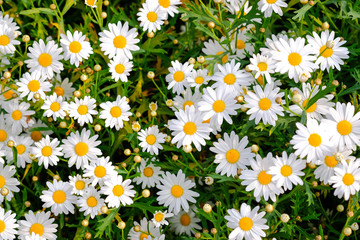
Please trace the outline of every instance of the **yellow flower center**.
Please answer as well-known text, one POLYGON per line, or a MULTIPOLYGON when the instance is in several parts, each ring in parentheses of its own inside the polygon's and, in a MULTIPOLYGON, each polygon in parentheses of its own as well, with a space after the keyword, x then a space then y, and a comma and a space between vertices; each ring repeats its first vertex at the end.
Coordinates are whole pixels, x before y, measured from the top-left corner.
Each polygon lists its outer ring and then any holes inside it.
POLYGON ((4 232, 6 228, 6 226, 4 222, 5 221, 0 220, 0 233, 4 232))
POLYGON ((77 110, 80 115, 86 115, 88 112, 88 107, 85 105, 80 105, 77 110))
POLYGON ((4 142, 7 138, 7 132, 4 130, 0 129, 0 142, 4 142))
POLYGON ((113 191, 114 196, 118 197, 122 196, 124 192, 124 187, 123 189, 122 185, 115 185, 113 188, 112 193, 113 191))
POLYGON ((52 152, 52 148, 50 146, 46 146, 44 147, 43 147, 41 151, 43 156, 47 157, 51 156, 52 152))
POLYGON ((237 39, 236 45, 237 49, 241 50, 245 48, 246 45, 244 41, 239 39, 238 41, 237 39))
POLYGON ((85 187, 85 182, 81 180, 77 180, 79 181, 76 181, 75 186, 77 190, 83 190, 85 187))
POLYGON ((258 67, 260 71, 266 71, 268 67, 267 63, 263 62, 259 62, 257 66, 258 67))
POLYGON ((268 4, 273 4, 277 2, 277 0, 266 0, 268 4))
POLYGON ((326 156, 324 162, 325 160, 325 164, 330 168, 335 168, 333 167, 337 166, 338 162, 335 158, 335 156, 333 155, 331 156, 326 156))
POLYGON ((54 92, 58 95, 56 96, 63 96, 64 94, 64 89, 62 87, 58 86, 54 88, 54 92))
POLYGON ((15 110, 14 112, 13 110, 12 116, 13 120, 17 121, 21 119, 22 117, 22 112, 19 110, 15 110))
POLYGON ((83 156, 86 155, 89 149, 88 145, 87 144, 83 142, 80 142, 76 144, 74 149, 76 154, 79 156, 83 156))
POLYGON ((224 101, 222 100, 218 100, 214 102, 213 105, 213 110, 216 112, 222 112, 224 111, 226 106, 224 101))
POLYGON ((1 188, 5 185, 5 181, 6 182, 4 177, 1 175, 0 176, 0 188, 1 188))
POLYGON ((266 171, 261 171, 258 175, 258 181, 263 185, 267 185, 271 182, 272 176, 272 175, 266 173, 266 171))
POLYGON ((182 187, 178 185, 174 185, 171 189, 171 193, 174 197, 178 198, 182 196, 184 192, 183 188, 182 187))
POLYGON ((352 129, 352 125, 349 121, 345 120, 340 121, 337 125, 337 130, 340 134, 344 136, 345 135, 347 135, 351 133, 352 129))
POLYGON ((102 178, 106 175, 106 171, 105 167, 101 166, 97 166, 94 170, 94 173, 97 178, 102 178))
POLYGON ((117 118, 121 116, 122 112, 120 108, 121 107, 115 106, 110 109, 110 113, 112 117, 117 118))
POLYGON ((61 190, 58 190, 54 192, 52 197, 53 197, 54 202, 58 204, 64 203, 66 199, 66 194, 65 192, 61 190))
POLYGON ((143 240, 147 238, 148 238, 149 235, 146 233, 148 232, 144 233, 141 233, 139 239, 139 240, 143 240))
POLYGON ((190 225, 191 221, 191 220, 190 216, 186 213, 184 213, 180 218, 180 222, 183 226, 187 226, 190 225))
POLYGON ((143 172, 144 176, 149 177, 153 176, 154 171, 153 170, 151 167, 147 167, 145 168, 144 168, 143 172))
POLYGON ((195 78, 195 83, 198 84, 202 84, 204 82, 204 78, 201 76, 199 76, 195 78))
POLYGON ((146 138, 146 142, 150 145, 151 145, 155 144, 156 140, 156 137, 152 134, 148 135, 146 138))
POLYGON ((226 159, 229 163, 233 164, 237 162, 239 160, 240 156, 240 154, 238 150, 234 149, 231 149, 227 151, 226 155, 226 159))
POLYGON ((185 75, 184 72, 180 71, 178 71, 174 73, 173 76, 173 77, 176 82, 180 82, 184 80, 185 79, 185 75))
POLYGON ((291 175, 292 173, 292 169, 289 165, 285 165, 281 167, 281 174, 285 177, 287 177, 291 175))
POLYGON ((190 101, 186 101, 183 105, 183 109, 185 110, 186 106, 190 106, 189 107, 195 104, 193 102, 189 100, 190 101))
POLYGON ((272 102, 267 98, 262 98, 259 102, 259 108, 264 111, 269 110, 271 108, 272 102))
POLYGON ((163 7, 164 8, 168 8, 170 5, 170 0, 159 0, 159 5, 163 7))
POLYGON ((56 112, 60 110, 60 104, 58 102, 54 102, 50 105, 50 109, 54 112, 56 112))
POLYGON ((184 125, 183 129, 185 133, 185 134, 190 135, 192 135, 196 133, 197 129, 196 124, 192 122, 188 122, 184 125))
POLYGON ((52 58, 50 54, 46 53, 42 53, 39 57, 38 60, 39 64, 44 67, 46 67, 50 66, 52 62, 52 58))
POLYGON ((42 224, 38 223, 34 223, 31 227, 30 230, 30 234, 34 233, 35 235, 38 234, 40 236, 42 236, 44 232, 44 228, 42 224))
POLYGON ((122 64, 117 64, 115 67, 115 71, 119 74, 120 74, 124 73, 125 69, 125 66, 122 64))
POLYGON ((120 35, 118 36, 117 36, 113 39, 113 43, 116 48, 120 48, 121 49, 125 48, 125 47, 127 43, 127 42, 126 38, 120 35))
POLYGON ((33 131, 32 133, 31 131, 31 136, 32 140, 37 142, 41 140, 42 139, 42 135, 40 131, 33 131))
POLYGON ((87 201, 87 205, 90 207, 95 207, 97 204, 97 199, 94 197, 92 196, 88 198, 87 201))
POLYGON ((12 98, 14 93, 14 91, 10 90, 7 91, 2 94, 6 100, 8 100, 12 98))
POLYGON ((29 90, 32 92, 36 92, 40 89, 40 85, 39 81, 35 80, 31 80, 33 81, 29 81, 28 86, 29 90))
POLYGON ((78 53, 82 50, 82 46, 78 41, 74 41, 72 42, 71 42, 69 46, 69 50, 73 53, 78 53))
POLYGON ((316 133, 314 133, 310 135, 308 139, 309 144, 314 147, 318 147, 321 144, 322 140, 320 135, 316 133))
POLYGON ((353 175, 350 173, 346 173, 343 177, 342 181, 343 181, 345 185, 349 186, 353 184, 355 180, 353 175))
POLYGON ((235 75, 230 73, 231 74, 227 74, 224 78, 224 82, 229 85, 233 85, 236 81, 236 79, 235 75))
POLYGON ((151 22, 156 22, 157 18, 158 17, 156 13, 152 11, 150 11, 147 15, 148 20, 151 22))
MULTIPOLYGON (((225 64, 228 60, 228 56, 226 55, 222 57, 222 64, 225 64)), ((221 51, 216 54, 216 55, 220 55, 224 53, 224 51, 221 51)))
POLYGON ((91 5, 89 6, 94 6, 95 4, 95 0, 86 0, 86 4, 91 5))
POLYGON ((1 35, 0 38, 0 45, 5 46, 7 46, 10 42, 10 38, 6 35, 1 35))
POLYGON ((157 222, 161 222, 162 221, 164 217, 163 213, 159 212, 155 214, 154 218, 157 222))
POLYGON ((25 154, 24 153, 26 149, 26 147, 25 146, 21 144, 21 145, 16 146, 17 152, 19 155, 25 154))
POLYGON ((301 55, 295 52, 294 53, 290 53, 288 56, 288 60, 289 62, 292 66, 296 66, 300 64, 302 60, 302 59, 301 55))
POLYGON ((327 46, 325 45, 320 48, 320 52, 321 56, 323 56, 325 58, 331 57, 333 54, 333 49, 325 47, 327 46))
MULTIPOLYGON (((310 113, 315 111, 317 107, 317 105, 315 102, 313 105, 309 106, 306 110, 306 112, 310 113)), ((305 108, 309 99, 307 99, 303 101, 302 106, 305 108)))
POLYGON ((242 217, 239 221, 239 226, 243 231, 247 231, 251 230, 253 226, 253 222, 251 218, 247 217, 242 217))

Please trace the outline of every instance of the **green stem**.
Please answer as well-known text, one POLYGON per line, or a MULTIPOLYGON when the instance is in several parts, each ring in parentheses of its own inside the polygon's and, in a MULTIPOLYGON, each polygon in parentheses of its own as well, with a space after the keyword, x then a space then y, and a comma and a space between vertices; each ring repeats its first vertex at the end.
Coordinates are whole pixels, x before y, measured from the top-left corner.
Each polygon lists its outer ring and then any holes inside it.
POLYGON ((204 172, 205 172, 205 170, 198 162, 195 158, 193 154, 191 153, 193 152, 188 153, 191 155, 192 159, 199 168, 204 172))

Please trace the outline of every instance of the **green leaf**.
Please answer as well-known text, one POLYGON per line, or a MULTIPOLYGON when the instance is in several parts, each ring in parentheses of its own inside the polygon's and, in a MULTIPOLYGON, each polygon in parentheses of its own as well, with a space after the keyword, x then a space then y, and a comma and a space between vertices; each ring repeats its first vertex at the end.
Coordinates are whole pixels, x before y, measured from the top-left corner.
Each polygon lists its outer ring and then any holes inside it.
POLYGON ((49 15, 55 16, 55 13, 49 8, 33 8, 35 9, 24 10, 19 13, 19 14, 24 15, 26 15, 30 17, 34 17, 31 15, 43 13, 49 15))
POLYGON ((314 204, 314 199, 313 201, 314 195, 314 194, 311 190, 309 186, 305 181, 304 183, 306 192, 308 205, 309 206, 313 204, 314 204))
POLYGON ((296 20, 300 21, 303 20, 304 17, 306 13, 312 6, 311 6, 308 4, 305 5, 301 8, 300 9, 295 11, 296 15, 291 19, 296 20))
POLYGON ((97 230, 95 237, 95 238, 100 237, 102 237, 105 230, 108 229, 108 231, 106 235, 108 235, 109 238, 111 238, 112 224, 112 222, 116 215, 120 209, 120 207, 116 208, 118 209, 113 209, 106 218, 104 218, 98 221, 99 225, 98 223, 96 230, 97 230))
POLYGON ((62 11, 62 15, 64 15, 72 6, 75 2, 74 0, 67 0, 64 7, 62 11))

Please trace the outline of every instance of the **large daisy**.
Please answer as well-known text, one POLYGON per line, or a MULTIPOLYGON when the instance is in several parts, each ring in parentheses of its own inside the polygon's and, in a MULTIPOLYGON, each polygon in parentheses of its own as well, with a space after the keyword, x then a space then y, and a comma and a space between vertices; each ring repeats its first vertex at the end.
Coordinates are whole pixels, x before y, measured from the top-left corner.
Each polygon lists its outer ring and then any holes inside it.
POLYGON ((182 64, 177 60, 171 62, 172 67, 169 68, 169 74, 166 75, 166 80, 168 83, 168 89, 172 89, 172 92, 178 94, 178 95, 184 93, 184 87, 187 88, 189 83, 188 84, 187 77, 191 75, 190 74, 193 69, 193 65, 186 62, 182 64))
POLYGON ((102 188, 102 193, 108 197, 105 198, 105 202, 107 202, 109 207, 113 207, 117 208, 121 205, 123 206, 127 205, 131 205, 133 202, 132 198, 135 196, 136 192, 137 191, 133 190, 133 185, 129 185, 131 184, 131 180, 129 179, 123 180, 123 177, 120 175, 112 175, 109 179, 105 181, 104 185, 102 188))
POLYGON ((142 147, 143 151, 146 151, 150 153, 150 154, 154 154, 158 155, 159 151, 159 149, 162 150, 163 148, 161 144, 159 143, 164 143, 165 141, 166 134, 160 132, 157 125, 155 125, 150 127, 145 130, 141 130, 141 131, 138 135, 138 139, 141 141, 139 145, 142 147))
POLYGON ((0 207, 0 238, 3 239, 10 240, 15 239, 15 234, 19 233, 18 232, 16 229, 19 225, 17 224, 16 217, 16 213, 12 213, 11 209, 5 212, 5 209, 0 207))
POLYGON ((43 239, 54 240, 58 237, 55 234, 57 231, 58 224, 54 223, 55 219, 54 218, 50 218, 50 211, 46 212, 44 211, 40 211, 35 214, 31 209, 29 212, 25 214, 25 220, 20 220, 19 223, 20 224, 19 231, 19 239, 24 240, 33 234, 37 235, 43 239))
POLYGON ((55 138, 51 140, 50 139, 49 135, 46 135, 46 137, 41 139, 39 142, 35 142, 35 147, 32 148, 32 152, 38 160, 39 167, 43 163, 46 170, 50 164, 51 167, 52 166, 56 166, 59 160, 59 156, 63 156, 62 149, 63 148, 59 147, 60 141, 56 138, 55 138))
POLYGON ((101 103, 100 106, 103 110, 100 113, 99 118, 104 119, 105 119, 105 126, 111 128, 115 127, 116 131, 123 127, 124 123, 122 122, 127 121, 129 121, 129 117, 133 114, 130 111, 130 107, 126 100, 126 96, 122 97, 119 94, 114 102, 112 102, 108 101, 104 103, 101 103))
POLYGON ((96 115, 98 112, 95 110, 96 106, 96 101, 95 99, 90 97, 91 96, 86 96, 82 99, 78 99, 76 96, 74 102, 69 103, 69 116, 72 117, 79 122, 80 126, 82 126, 86 123, 92 123, 93 119, 92 115, 96 115))
POLYGON ((35 121, 27 119, 36 112, 32 110, 29 110, 30 106, 30 104, 26 102, 23 102, 19 103, 18 99, 15 99, 10 101, 7 105, 3 106, 7 114, 5 114, 5 118, 12 126, 12 132, 17 133, 18 133, 22 132, 23 128, 27 128, 32 125, 35 121))
POLYGON ((136 20, 140 21, 140 25, 143 29, 143 31, 156 32, 156 31, 161 29, 161 26, 164 24, 164 20, 168 19, 167 18, 167 11, 163 10, 165 9, 159 5, 159 0, 148 0, 143 3, 142 4, 142 8, 140 8, 138 14, 137 12, 138 19, 136 20))

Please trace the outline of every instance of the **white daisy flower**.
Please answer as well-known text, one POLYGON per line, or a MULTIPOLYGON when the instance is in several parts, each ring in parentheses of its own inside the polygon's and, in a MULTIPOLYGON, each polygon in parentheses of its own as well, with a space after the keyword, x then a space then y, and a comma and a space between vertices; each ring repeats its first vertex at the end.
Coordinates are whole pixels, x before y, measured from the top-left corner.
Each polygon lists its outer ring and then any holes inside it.
MULTIPOLYGON (((318 99, 315 103, 308 107, 308 103, 312 97, 313 97, 320 91, 325 89, 325 85, 321 90, 318 85, 314 85, 313 88, 310 83, 302 83, 302 92, 299 88, 294 88, 293 91, 298 91, 298 92, 302 98, 302 99, 299 103, 299 105, 296 104, 290 105, 289 109, 293 112, 297 114, 301 115, 304 109, 305 109, 307 118, 313 118, 319 120, 323 119, 323 115, 324 116, 329 113, 330 108, 331 108, 336 104, 332 102, 329 102, 333 99, 334 95, 330 94, 326 95, 322 98, 318 99), (300 106, 304 107, 302 109, 300 106)), ((294 115, 291 112, 290 115, 294 115)))
POLYGON ((63 213, 65 214, 74 213, 74 205, 76 201, 77 200, 75 196, 71 194, 72 187, 68 182, 58 181, 55 179, 53 183, 47 181, 46 184, 47 185, 49 189, 48 190, 44 190, 42 191, 42 195, 40 197, 41 199, 44 203, 42 207, 47 208, 51 207, 51 212, 53 212, 55 216, 56 216, 63 213))
POLYGON ((303 176, 306 174, 302 171, 306 166, 306 161, 301 159, 297 159, 296 155, 292 153, 288 156, 284 150, 281 157, 276 156, 276 159, 274 159, 274 165, 270 167, 270 169, 267 173, 272 175, 277 187, 279 188, 283 187, 285 191, 288 190, 292 190, 293 185, 303 185, 303 180, 298 176, 303 176))
POLYGON ((20 78, 19 82, 15 83, 19 86, 18 91, 21 92, 20 98, 26 97, 27 95, 27 101, 32 100, 33 102, 38 101, 34 98, 34 94, 39 93, 41 98, 45 99, 46 95, 45 92, 49 92, 52 86, 51 83, 46 80, 46 77, 42 76, 41 77, 41 72, 37 71, 38 72, 32 72, 30 75, 27 71, 26 73, 22 75, 22 78, 20 78))
POLYGON ((32 148, 32 152, 38 160, 39 167, 42 164, 44 164, 45 169, 48 169, 48 166, 56 166, 59 160, 58 156, 63 156, 62 149, 63 148, 59 147, 60 141, 56 138, 52 139, 51 141, 49 135, 46 135, 46 137, 42 139, 38 142, 35 142, 35 147, 32 148))
POLYGON ((196 208, 193 204, 188 211, 181 211, 177 214, 169 219, 170 224, 171 222, 170 229, 172 230, 176 233, 174 234, 180 235, 184 233, 188 236, 190 237, 191 235, 196 233, 196 230, 200 230, 203 228, 198 224, 202 221, 197 217, 195 216, 196 208))
POLYGON ((31 139, 35 142, 36 142, 40 141, 43 137, 44 136, 53 134, 53 131, 51 130, 42 130, 46 128, 49 129, 50 129, 48 125, 47 125, 40 119, 36 119, 34 124, 31 125, 31 127, 27 128, 27 131, 24 131, 30 133, 31 139), (43 128, 41 130, 37 129, 39 128, 43 128))
POLYGON ((160 132, 158 126, 156 125, 152 125, 154 126, 149 127, 145 130, 140 130, 142 131, 138 133, 138 137, 139 141, 142 141, 138 144, 142 147, 142 150, 148 152, 153 155, 154 154, 158 155, 159 153, 159 149, 162 150, 163 148, 161 144, 165 142, 165 138, 167 135, 163 133, 160 132))
POLYGON ((133 66, 133 62, 128 59, 125 55, 117 55, 112 59, 110 59, 110 63, 108 64, 110 73, 112 73, 112 79, 114 79, 116 83, 119 79, 123 82, 127 82, 128 80, 128 78, 126 77, 130 76, 130 72, 132 71, 133 66))
POLYGON ((264 197, 265 201, 268 201, 269 197, 274 203, 276 200, 276 196, 283 193, 283 189, 276 186, 272 175, 268 174, 270 167, 274 165, 273 155, 270 151, 267 156, 263 159, 258 153, 256 156, 256 160, 251 159, 250 161, 251 169, 246 169, 241 172, 239 178, 245 180, 240 183, 245 186, 247 192, 254 190, 253 194, 257 202, 259 202, 261 197, 264 197))
POLYGON ((57 74, 55 77, 56 82, 55 85, 54 92, 58 95, 56 96, 61 96, 65 99, 63 100, 67 100, 73 97, 73 93, 75 90, 76 89, 72 87, 73 83, 69 82, 69 78, 65 78, 62 82, 60 74, 57 74))
POLYGON ((53 95, 47 96, 46 95, 44 103, 41 107, 41 109, 45 110, 43 114, 43 116, 48 117, 52 117, 56 122, 57 118, 64 119, 66 115, 66 111, 68 111, 69 104, 64 100, 62 96, 58 96, 55 92, 53 95))
POLYGON ((219 65, 218 63, 218 67, 219 71, 214 74, 212 78, 215 82, 212 86, 212 87, 216 89, 219 88, 224 88, 225 91, 237 95, 241 92, 241 86, 250 86, 251 74, 247 72, 244 70, 240 70, 240 63, 235 63, 235 60, 233 60, 229 63, 224 64, 226 65, 219 65))
POLYGON ((12 29, 13 33, 17 35, 21 35, 21 33, 22 32, 18 31, 19 27, 16 23, 12 17, 9 17, 9 14, 3 15, 3 13, 4 12, 0 11, 0 25, 3 25, 7 27, 8 28, 12 29))
POLYGON ((343 65, 344 63, 343 59, 349 59, 349 50, 345 47, 340 47, 346 43, 345 39, 341 41, 340 37, 334 39, 335 33, 333 30, 329 35, 329 30, 321 31, 321 37, 315 32, 313 32, 313 36, 306 36, 309 43, 315 50, 319 54, 315 64, 320 65, 320 69, 324 72, 325 68, 328 72, 330 67, 335 68, 340 71, 341 70, 340 65, 343 65))
POLYGON ((355 107, 350 103, 346 103, 348 104, 337 102, 336 105, 336 109, 332 108, 329 109, 329 114, 326 115, 327 119, 322 120, 326 123, 328 127, 327 131, 331 131, 332 137, 331 135, 330 141, 334 143, 334 145, 338 147, 339 151, 344 151, 346 148, 350 150, 355 150, 360 144, 360 112, 355 114, 355 107))
MULTIPOLYGON (((15 134, 12 130, 12 129, 11 125, 7 122, 5 117, 4 117, 3 113, 0 113, 0 146, 4 146, 6 145, 11 135, 17 135, 22 131, 15 132, 15 134)), ((0 148, 1 150, 1 147, 0 148)))
POLYGON ((172 92, 178 94, 178 95, 184 93, 184 87, 187 88, 189 84, 187 80, 186 80, 189 75, 190 77, 190 74, 193 69, 193 65, 186 62, 182 64, 177 60, 175 61, 171 61, 172 67, 169 67, 169 74, 166 75, 166 80, 168 83, 168 90, 172 89, 172 92))
POLYGON ((274 44, 277 42, 279 42, 279 39, 283 39, 287 42, 289 41, 289 37, 287 35, 283 34, 279 34, 276 36, 277 35, 272 34, 270 38, 266 38, 264 43, 266 47, 262 48, 260 48, 261 54, 267 56, 271 57, 272 55, 275 51, 280 51, 279 44, 274 44))
POLYGON ((69 167, 73 166, 76 161, 76 169, 83 168, 87 165, 89 161, 94 160, 100 155, 102 154, 101 150, 96 147, 101 144, 101 141, 96 141, 99 135, 95 135, 90 138, 91 131, 83 128, 80 135, 78 130, 75 133, 71 133, 69 137, 63 140, 63 145, 60 146, 63 148, 64 158, 70 158, 68 163, 69 167))
POLYGON ((232 47, 235 51, 238 58, 243 59, 249 54, 250 56, 253 55, 254 51, 255 51, 254 46, 254 44, 250 42, 250 37, 245 35, 246 33, 250 33, 245 30, 240 30, 242 31, 238 31, 231 43, 232 47))
POLYGON ((30 237, 33 233, 37 235, 43 239, 52 240, 54 240, 58 237, 54 234, 58 231, 57 230, 58 225, 55 223, 53 223, 55 219, 54 218, 50 218, 50 211, 46 212, 44 211, 40 211, 35 214, 31 209, 29 212, 25 214, 25 220, 19 220, 20 227, 18 232, 20 240, 24 240, 27 238, 25 237, 30 237))
POLYGON ((2 107, 7 104, 7 102, 13 99, 17 98, 18 94, 19 94, 16 89, 17 89, 17 86, 15 84, 11 84, 10 86, 1 87, 0 90, 0 107, 2 107))
POLYGON ((3 239, 10 240, 15 239, 15 233, 17 236, 18 231, 15 229, 19 227, 19 226, 17 223, 16 217, 16 213, 12 213, 11 209, 6 212, 5 213, 5 209, 0 207, 0 238, 3 239))
POLYGON ((168 128, 173 132, 171 133, 174 137, 171 142, 173 144, 177 143, 178 148, 185 145, 191 145, 193 142, 195 146, 198 151, 202 150, 201 149, 201 145, 206 145, 205 139, 208 140, 210 139, 210 132, 213 130, 210 128, 208 123, 203 123, 201 113, 198 111, 196 111, 194 106, 186 107, 185 111, 180 109, 179 112, 174 112, 177 119, 173 119, 168 121, 168 128))
POLYGON ((18 36, 17 35, 12 28, 7 26, 8 25, 1 25, 0 28, 0 52, 3 54, 11 54, 15 53, 16 49, 14 45, 19 45, 20 43, 20 41, 14 39, 18 36))
POLYGON ((92 115, 95 115, 99 113, 95 110, 96 106, 96 101, 95 99, 90 97, 91 96, 85 96, 84 99, 78 99, 76 96, 73 103, 72 101, 69 106, 69 116, 74 118, 74 119, 78 121, 78 122, 82 127, 85 123, 92 123, 93 119, 92 115))
POLYGON ((281 92, 279 94, 280 88, 276 87, 274 90, 272 84, 266 84, 264 90, 258 85, 253 88, 255 93, 248 91, 244 101, 248 102, 242 106, 250 109, 246 113, 250 115, 249 120, 255 119, 255 123, 258 124, 262 120, 264 124, 269 124, 275 126, 278 118, 277 114, 284 117, 283 108, 280 104, 275 101, 277 97, 283 98, 284 94, 285 93, 281 92))
POLYGON ((65 36, 65 34, 61 34, 61 36, 60 43, 64 51, 64 60, 69 60, 70 58, 70 63, 75 65, 77 67, 80 65, 78 64, 84 60, 82 59, 88 59, 89 57, 93 52, 92 48, 89 42, 85 40, 86 36, 82 32, 76 31, 75 30, 73 34, 68 30, 65 36))
POLYGON ((167 225, 169 224, 167 220, 165 219, 174 216, 174 214, 172 213, 167 213, 167 210, 163 211, 165 212, 161 211, 155 211, 154 216, 151 220, 155 226, 155 227, 159 228, 163 225, 167 225))
MULTIPOLYGON (((11 165, 5 165, 4 167, 3 163, 0 163, 0 188, 4 188, 2 187, 8 188, 9 192, 6 196, 6 200, 9 201, 14 197, 14 192, 19 192, 20 190, 17 186, 21 185, 19 184, 21 183, 17 180, 18 179, 13 177, 16 172, 15 166, 11 165)), ((3 202, 5 197, 2 195, 0 195, 0 202, 3 202)))
POLYGON ((302 124, 298 122, 296 125, 298 129, 290 142, 293 146, 294 144, 295 154, 301 158, 306 158, 308 163, 311 162, 317 163, 319 159, 323 158, 328 154, 332 153, 334 147, 332 142, 330 142, 329 128, 331 127, 327 124, 322 121, 319 125, 317 120, 309 118, 307 121, 306 127, 302 124))
POLYGON ((29 110, 30 106, 30 104, 26 102, 21 102, 21 103, 16 99, 10 101, 7 105, 3 106, 6 112, 5 117, 6 121, 12 125, 12 132, 17 133, 19 133, 23 131, 22 127, 27 128, 33 124, 35 122, 32 120, 27 120, 29 119, 27 118, 36 113, 32 110, 29 110))
POLYGON ((101 157, 91 161, 89 165, 85 165, 84 169, 84 173, 83 175, 84 177, 88 177, 91 179, 92 185, 95 187, 98 182, 100 186, 103 186, 105 181, 111 178, 111 176, 116 175, 118 174, 115 170, 114 166, 112 166, 112 162, 111 161, 109 162, 110 158, 109 156, 107 157, 101 157))
POLYGON ((175 214, 179 213, 182 208, 185 211, 189 211, 189 206, 188 202, 195 203, 197 201, 193 198, 200 196, 200 194, 191 190, 196 184, 190 180, 186 180, 185 175, 180 168, 177 175, 166 172, 163 176, 163 178, 157 186, 159 190, 156 195, 158 195, 157 200, 159 204, 168 207, 169 212, 171 212, 175 214))
MULTIPOLYGON (((225 38, 224 36, 220 38, 220 41, 216 41, 212 39, 208 39, 210 40, 206 42, 204 42, 204 48, 202 48, 202 52, 208 56, 212 56, 213 57, 207 57, 207 60, 212 60, 214 59, 213 55, 214 56, 224 55, 221 59, 221 63, 224 64, 228 62, 230 60, 234 58, 234 56, 231 56, 229 52, 227 51, 229 50, 218 42, 224 42, 225 38)), ((215 65, 216 67, 219 65, 215 65)))
POLYGON ((314 62, 316 60, 316 56, 314 56, 314 50, 311 45, 305 45, 305 39, 299 37, 295 39, 295 40, 291 38, 287 41, 281 38, 274 43, 279 51, 271 51, 273 60, 277 60, 275 72, 280 72, 281 74, 288 73, 289 78, 295 80, 297 83, 302 72, 311 72, 318 67, 314 62))
POLYGON ((131 205, 133 202, 132 198, 135 196, 136 192, 137 191, 133 190, 133 185, 129 185, 131 184, 131 179, 127 179, 123 182, 123 177, 120 175, 112 175, 110 179, 106 180, 105 181, 104 185, 102 188, 102 193, 107 196, 105 200, 106 203, 108 203, 108 207, 113 207, 118 208, 121 204, 122 206, 131 205))
POLYGON ((117 24, 109 23, 108 26, 109 30, 104 30, 99 33, 100 39, 101 44, 100 45, 102 51, 112 59, 115 55, 124 55, 131 60, 133 57, 131 51, 136 51, 140 49, 136 44, 141 40, 136 38, 138 34, 136 28, 129 29, 129 25, 127 21, 123 25, 119 20, 117 24))
POLYGON ((214 147, 210 147, 210 151, 216 153, 214 162, 219 164, 216 169, 216 173, 223 175, 232 176, 237 175, 237 169, 245 169, 247 165, 249 165, 251 160, 254 158, 255 154, 251 152, 251 147, 245 147, 249 144, 247 136, 246 136, 239 141, 239 136, 235 134, 232 130, 230 134, 224 133, 224 140, 219 138, 218 142, 214 142, 214 147))
POLYGON ((90 218, 93 219, 97 214, 101 213, 101 207, 104 206, 104 201, 105 200, 100 197, 100 192, 96 190, 93 186, 89 186, 84 192, 82 196, 78 197, 77 204, 76 204, 79 208, 80 206, 79 212, 84 212, 84 216, 86 216, 90 215, 90 218))
MULTIPOLYGON (((30 155, 33 142, 33 140, 29 137, 25 135, 22 135, 18 136, 12 136, 8 139, 14 141, 15 145, 13 146, 16 148, 17 152, 17 164, 16 162, 17 167, 25 168, 26 164, 32 162, 29 155, 30 155)), ((7 158, 8 162, 10 162, 14 160, 14 156, 12 148, 7 148, 7 158)))
POLYGON ((207 69, 199 69, 197 70, 193 69, 187 78, 187 80, 189 84, 190 87, 195 87, 195 90, 199 90, 200 87, 204 85, 207 85, 211 77, 210 77, 207 69))
POLYGON ((338 166, 334 168, 334 176, 331 177, 329 181, 330 184, 333 184, 332 187, 335 188, 334 195, 341 199, 343 196, 346 201, 350 199, 350 195, 355 195, 360 189, 360 161, 349 161, 349 163, 343 159, 338 166))
POLYGON ((72 189, 71 193, 77 195, 83 195, 84 191, 87 189, 90 184, 91 180, 89 178, 85 178, 83 177, 79 174, 78 174, 74 176, 69 176, 69 182, 72 187, 72 189))
POLYGON ((155 159, 154 157, 151 161, 147 160, 142 160, 139 168, 138 172, 140 172, 140 177, 136 177, 132 180, 137 184, 142 184, 141 187, 143 189, 147 187, 153 187, 156 185, 160 184, 161 176, 165 173, 160 169, 162 168, 156 166, 152 163, 153 161, 154 163, 155 159), (148 163, 146 162, 150 162, 151 163, 148 163))
POLYGON ((247 240, 253 239, 254 240, 260 240, 267 235, 264 231, 270 228, 265 224, 267 220, 264 218, 265 212, 258 213, 259 209, 259 206, 257 206, 253 209, 251 209, 251 206, 246 204, 247 203, 242 203, 239 211, 235 209, 228 209, 227 211, 229 215, 226 215, 225 218, 228 221, 226 225, 230 228, 234 229, 229 236, 229 240, 237 240, 245 238, 247 240))
POLYGON ((96 8, 96 6, 97 0, 84 0, 86 5, 92 7, 92 8, 96 8))
POLYGON ((29 47, 29 51, 28 56, 31 58, 25 61, 30 72, 34 72, 38 71, 42 74, 40 75, 48 78, 52 78, 54 76, 54 72, 59 74, 63 69, 63 64, 59 61, 63 59, 61 53, 63 51, 61 47, 59 48, 56 43, 52 40, 45 44, 41 38, 38 42, 34 42, 32 47, 29 47))
POLYGON ((182 98, 179 94, 175 96, 173 101, 174 105, 172 108, 173 111, 177 111, 180 109, 181 109, 185 111, 186 106, 194 106, 197 110, 198 103, 201 99, 202 95, 200 92, 195 90, 194 94, 190 88, 187 88, 184 92, 182 98))
POLYGON ((284 15, 283 14, 281 7, 286 7, 289 5, 284 1, 286 0, 260 0, 258 3, 258 9, 262 12, 264 13, 265 18, 271 17, 272 13, 274 12, 280 16, 284 15))
MULTIPOLYGON (((181 0, 158 0, 158 3, 162 9, 166 11, 167 15, 171 15, 169 16, 174 17, 175 13, 176 14, 180 12, 177 10, 177 5, 181 5, 182 4, 181 0)), ((166 19, 168 18, 167 16, 166 19)))
POLYGON ((123 120, 124 121, 129 121, 129 117, 133 114, 129 111, 130 107, 126 100, 126 96, 122 97, 119 94, 116 99, 116 101, 112 102, 108 101, 104 103, 101 103, 100 106, 103 110, 100 113, 99 118, 104 119, 105 119, 105 126, 111 128, 115 127, 116 130, 118 130, 124 126, 123 120))
POLYGON ((144 217, 141 221, 140 219, 140 224, 136 221, 133 222, 134 226, 140 226, 140 231, 135 231, 134 228, 135 227, 131 228, 128 236, 129 240, 140 240, 138 239, 145 240, 152 240, 155 238, 156 238, 160 237, 161 233, 160 232, 160 228, 156 227, 151 221, 147 222, 149 221, 144 217))
MULTIPOLYGON (((146 0, 146 2, 142 3, 142 8, 140 8, 138 13, 137 14, 138 18, 137 19, 140 23, 140 27, 142 27, 143 31, 154 32, 161 29, 161 27, 164 23, 164 20, 168 19, 167 18, 167 13, 168 13, 164 8, 159 5, 159 0, 146 0)), ((165 0, 160 0, 163 1, 165 0)))
POLYGON ((272 80, 270 74, 274 73, 275 65, 276 62, 271 58, 266 56, 260 55, 262 54, 257 54, 250 58, 250 64, 248 65, 250 70, 255 71, 255 77, 256 79, 260 77, 261 76, 265 76, 265 78, 268 83, 272 83, 272 80))

